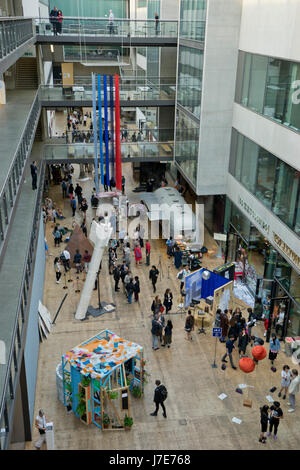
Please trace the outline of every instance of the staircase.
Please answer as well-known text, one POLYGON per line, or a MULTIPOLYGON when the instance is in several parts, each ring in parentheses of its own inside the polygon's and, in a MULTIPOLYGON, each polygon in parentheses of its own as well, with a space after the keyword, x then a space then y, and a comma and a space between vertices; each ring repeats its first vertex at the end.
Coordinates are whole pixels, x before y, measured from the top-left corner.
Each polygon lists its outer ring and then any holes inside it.
POLYGON ((37 67, 36 58, 20 58, 16 64, 16 89, 38 89, 38 82, 37 67))

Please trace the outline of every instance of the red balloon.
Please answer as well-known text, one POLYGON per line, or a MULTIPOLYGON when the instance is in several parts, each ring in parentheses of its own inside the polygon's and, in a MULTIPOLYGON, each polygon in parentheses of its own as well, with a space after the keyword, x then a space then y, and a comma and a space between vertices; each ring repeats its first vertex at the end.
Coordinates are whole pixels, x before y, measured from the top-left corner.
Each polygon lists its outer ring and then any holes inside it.
POLYGON ((266 348, 260 345, 257 345, 252 348, 252 355, 254 359, 258 361, 263 359, 266 357, 267 353, 266 348))
POLYGON ((243 372, 247 373, 251 373, 255 368, 255 363, 252 358, 246 357, 242 357, 239 362, 239 367, 243 372))

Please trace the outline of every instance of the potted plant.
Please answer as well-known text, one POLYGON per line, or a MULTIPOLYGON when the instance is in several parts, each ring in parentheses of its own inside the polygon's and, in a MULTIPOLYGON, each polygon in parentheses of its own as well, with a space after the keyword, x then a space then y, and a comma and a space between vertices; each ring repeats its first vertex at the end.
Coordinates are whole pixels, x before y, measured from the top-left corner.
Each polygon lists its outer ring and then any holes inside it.
POLYGON ((83 387, 87 387, 89 386, 91 382, 91 378, 89 377, 84 377, 84 375, 81 379, 81 384, 83 387))
POLYGON ((133 420, 131 416, 130 418, 127 414, 125 414, 124 421, 124 426, 125 430, 130 430, 133 424, 133 420))
POLYGON ((106 429, 108 428, 110 421, 109 415, 105 413, 103 415, 103 421, 102 419, 103 424, 103 428, 106 429))
POLYGON ((110 399, 114 400, 114 399, 118 398, 118 392, 116 391, 111 391, 110 393, 109 391, 109 395, 110 399))
POLYGON ((142 395, 142 391, 140 387, 136 385, 133 385, 132 392, 133 396, 136 398, 140 398, 142 395))
POLYGON ((79 401, 78 405, 77 406, 76 411, 79 416, 81 420, 86 421, 86 403, 83 401, 79 401))

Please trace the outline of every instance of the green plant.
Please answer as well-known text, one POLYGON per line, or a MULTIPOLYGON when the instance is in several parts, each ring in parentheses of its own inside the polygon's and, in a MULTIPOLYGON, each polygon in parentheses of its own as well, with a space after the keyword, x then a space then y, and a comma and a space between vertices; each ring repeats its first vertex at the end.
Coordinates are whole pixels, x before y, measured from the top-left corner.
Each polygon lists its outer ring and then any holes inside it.
POLYGON ((142 395, 142 391, 140 387, 135 385, 134 385, 132 389, 132 393, 135 398, 140 398, 142 395))
POLYGON ((133 425, 133 421, 132 417, 128 417, 126 413, 125 415, 124 420, 124 426, 125 428, 129 428, 133 425))
POLYGON ((110 399, 113 399, 111 400, 118 398, 118 392, 116 391, 112 391, 108 393, 110 394, 109 395, 110 399))
POLYGON ((77 414, 82 418, 86 413, 86 406, 85 402, 81 401, 80 401, 76 409, 77 414))
POLYGON ((81 379, 81 384, 83 387, 87 387, 89 386, 91 382, 91 378, 89 377, 84 377, 84 375, 81 379))
POLYGON ((104 413, 103 416, 103 423, 104 425, 108 425, 110 422, 110 418, 108 414, 104 413))

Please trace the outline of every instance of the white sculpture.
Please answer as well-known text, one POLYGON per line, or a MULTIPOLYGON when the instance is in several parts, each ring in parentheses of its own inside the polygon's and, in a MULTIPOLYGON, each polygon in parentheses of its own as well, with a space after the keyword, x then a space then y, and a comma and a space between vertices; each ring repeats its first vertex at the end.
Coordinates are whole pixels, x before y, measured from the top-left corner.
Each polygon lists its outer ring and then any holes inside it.
POLYGON ((86 279, 81 296, 77 309, 74 319, 81 320, 85 319, 91 296, 94 285, 101 261, 103 255, 104 249, 108 244, 113 229, 111 224, 98 223, 93 220, 89 237, 94 245, 94 249, 92 257, 90 262, 88 271, 86 279))

